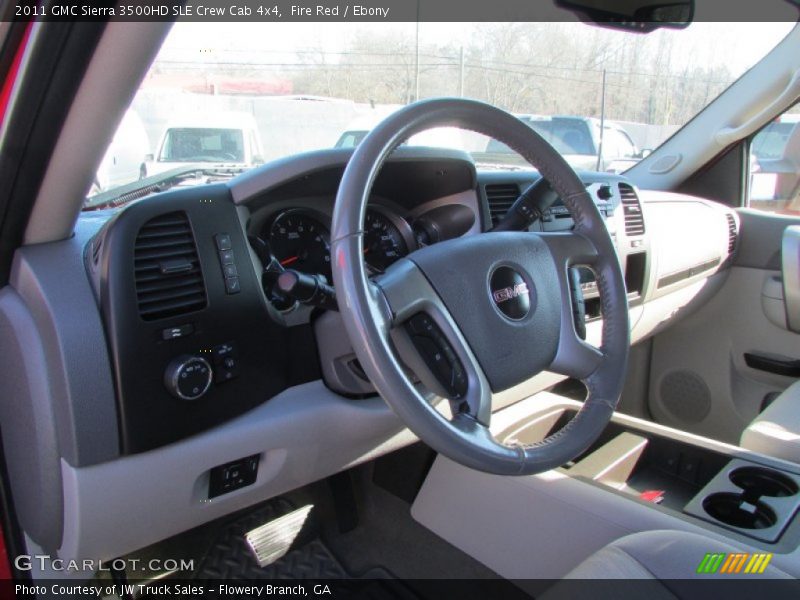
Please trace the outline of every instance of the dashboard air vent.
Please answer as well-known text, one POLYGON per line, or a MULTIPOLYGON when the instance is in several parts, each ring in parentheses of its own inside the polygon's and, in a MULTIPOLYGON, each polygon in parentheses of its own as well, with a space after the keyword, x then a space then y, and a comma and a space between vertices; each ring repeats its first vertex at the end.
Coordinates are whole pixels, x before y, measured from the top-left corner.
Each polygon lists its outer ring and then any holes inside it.
POLYGON ((194 238, 187 215, 183 212, 172 212, 152 219, 142 226, 136 238, 134 251, 135 283, 139 313, 142 319, 149 321, 183 314, 202 309, 206 306, 206 296, 204 283, 194 238))
POLYGON ((496 225, 508 211, 519 195, 519 186, 516 184, 489 184, 485 186, 485 190, 491 216, 492 226, 496 225))
POLYGON ((730 213, 726 213, 726 217, 728 224, 728 236, 729 240, 728 247, 728 255, 733 254, 736 244, 738 236, 737 223, 735 217, 730 213))
POLYGON ((640 201, 633 187, 628 184, 620 183, 619 188, 621 196, 623 209, 626 235, 631 236, 639 236, 645 234, 645 224, 640 201))

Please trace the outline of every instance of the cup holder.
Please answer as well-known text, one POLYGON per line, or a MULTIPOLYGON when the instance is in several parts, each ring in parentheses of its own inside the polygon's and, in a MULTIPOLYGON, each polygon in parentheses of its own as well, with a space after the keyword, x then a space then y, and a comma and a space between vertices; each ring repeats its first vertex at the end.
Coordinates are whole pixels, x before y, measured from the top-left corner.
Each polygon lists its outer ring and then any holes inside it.
POLYGON ((788 477, 778 472, 760 467, 740 467, 731 472, 729 477, 731 482, 738 487, 744 490, 746 497, 755 498, 763 496, 780 498, 794 496, 800 491, 796 482, 788 477))
POLYGON ((746 529, 767 529, 777 523, 777 517, 773 510, 761 502, 749 505, 740 494, 726 492, 712 494, 703 500, 703 507, 710 516, 721 522, 734 527, 746 529))
POLYGON ((727 466, 718 472, 694 497, 684 508, 685 513, 726 528, 734 530, 751 538, 771 543, 778 541, 792 521, 800 521, 800 472, 766 467, 741 459, 732 459, 727 466))

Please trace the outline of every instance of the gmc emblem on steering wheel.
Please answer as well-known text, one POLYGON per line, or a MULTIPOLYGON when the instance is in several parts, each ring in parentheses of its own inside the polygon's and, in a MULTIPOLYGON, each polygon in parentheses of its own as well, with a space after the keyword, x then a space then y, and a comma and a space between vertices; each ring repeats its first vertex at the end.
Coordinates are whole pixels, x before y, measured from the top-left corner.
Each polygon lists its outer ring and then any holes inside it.
POLYGON ((501 303, 518 297, 523 294, 528 295, 529 291, 526 283, 522 283, 512 287, 507 287, 499 290, 493 291, 492 296, 496 304, 501 304, 501 303))
POLYGON ((531 308, 531 292, 528 285, 520 273, 508 266, 501 266, 494 270, 490 278, 490 287, 491 297, 495 305, 504 316, 512 320, 520 320, 527 316, 531 308))

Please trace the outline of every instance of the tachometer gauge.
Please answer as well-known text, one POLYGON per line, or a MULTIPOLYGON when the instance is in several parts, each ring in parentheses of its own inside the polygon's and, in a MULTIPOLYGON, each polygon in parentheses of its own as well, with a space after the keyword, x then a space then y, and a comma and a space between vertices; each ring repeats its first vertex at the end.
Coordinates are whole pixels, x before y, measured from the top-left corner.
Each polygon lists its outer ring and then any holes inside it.
POLYGON ((331 280, 329 236, 329 231, 316 217, 301 209, 291 209, 280 214, 272 223, 269 230, 269 240, 271 251, 282 266, 311 274, 321 273, 331 280))
POLYGON ((399 218, 394 219, 380 209, 370 208, 366 213, 364 228, 364 258, 368 265, 377 271, 383 271, 395 261, 409 253, 410 240, 414 240, 410 228, 406 222, 399 218), (400 229, 408 229, 405 233, 400 229))

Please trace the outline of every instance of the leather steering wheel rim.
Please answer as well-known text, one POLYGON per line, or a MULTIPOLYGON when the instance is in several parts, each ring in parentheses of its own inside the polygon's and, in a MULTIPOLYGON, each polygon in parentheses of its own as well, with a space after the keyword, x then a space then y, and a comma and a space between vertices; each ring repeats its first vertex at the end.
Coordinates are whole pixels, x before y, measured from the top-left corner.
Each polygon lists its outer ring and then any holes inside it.
POLYGON ((331 231, 332 270, 341 316, 357 357, 376 389, 409 429, 434 450, 466 466, 494 474, 525 475, 555 468, 578 456, 594 442, 609 422, 621 394, 630 346, 627 297, 621 267, 605 223, 583 183, 557 151, 536 132, 505 111, 478 101, 445 98, 416 102, 392 114, 367 135, 348 162, 336 198, 331 231), (370 281, 363 262, 363 223, 372 185, 383 163, 397 146, 412 135, 433 127, 460 127, 498 139, 520 154, 546 178, 574 217, 575 228, 569 233, 494 232, 450 240, 417 251, 393 264, 379 279, 370 281), (582 380, 589 394, 578 414, 560 430, 536 444, 507 446, 496 440, 489 430, 492 393, 545 369, 582 380), (467 382, 463 397, 451 398, 452 419, 444 417, 410 379, 404 364, 414 363, 404 326, 412 316, 423 312, 433 321, 459 361, 467 382), (590 266, 595 273, 601 302, 602 342, 599 351, 581 340, 574 329, 568 269, 577 265, 590 266), (489 279, 501 268, 510 270, 527 285, 517 289, 531 300, 531 307, 521 320, 503 315, 489 279), (517 345, 514 361, 503 355, 508 344, 517 345))

